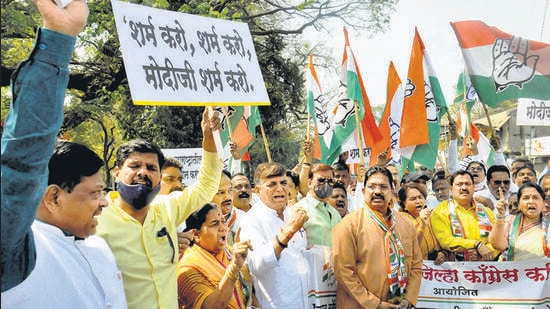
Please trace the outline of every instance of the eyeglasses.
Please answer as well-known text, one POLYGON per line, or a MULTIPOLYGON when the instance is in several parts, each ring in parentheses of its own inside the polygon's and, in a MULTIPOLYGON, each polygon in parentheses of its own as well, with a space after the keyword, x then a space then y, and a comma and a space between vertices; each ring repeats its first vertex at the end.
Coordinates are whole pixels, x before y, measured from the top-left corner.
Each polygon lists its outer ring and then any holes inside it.
POLYGON ((328 184, 332 186, 333 184, 334 186, 334 179, 332 178, 328 178, 328 179, 324 177, 320 177, 316 179, 319 184, 323 184, 327 182, 328 182, 328 184))
POLYGON ((510 180, 493 180, 493 183, 496 185, 500 185, 502 184, 506 185, 510 185, 510 180))

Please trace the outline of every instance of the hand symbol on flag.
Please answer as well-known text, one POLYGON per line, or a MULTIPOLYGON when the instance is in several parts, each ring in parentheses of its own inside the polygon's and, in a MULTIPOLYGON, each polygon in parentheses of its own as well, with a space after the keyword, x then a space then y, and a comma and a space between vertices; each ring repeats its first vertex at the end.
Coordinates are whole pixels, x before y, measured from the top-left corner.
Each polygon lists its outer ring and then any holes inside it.
POLYGON ((493 47, 493 77, 497 92, 504 91, 510 85, 514 85, 521 89, 524 83, 532 79, 534 75, 536 64, 539 59, 539 55, 534 55, 528 56, 529 46, 529 41, 514 36, 510 39, 504 39, 500 38, 495 40, 493 47))

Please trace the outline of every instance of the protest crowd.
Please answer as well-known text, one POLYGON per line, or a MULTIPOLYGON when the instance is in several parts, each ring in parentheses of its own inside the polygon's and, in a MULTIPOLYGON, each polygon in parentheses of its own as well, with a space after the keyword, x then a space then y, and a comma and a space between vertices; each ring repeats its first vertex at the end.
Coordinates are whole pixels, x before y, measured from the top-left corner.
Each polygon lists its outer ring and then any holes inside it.
MULTIPOLYGON (((346 162, 349 152, 340 148, 327 160, 316 155, 314 138, 306 136, 302 142, 302 155, 291 168, 269 160, 258 165, 250 177, 239 171, 226 170, 214 137, 222 129, 221 116, 206 107, 201 120, 203 152, 196 183, 186 187, 182 182, 182 166, 175 158, 166 157, 154 142, 138 139, 126 142, 116 150, 115 190, 106 187, 101 171, 103 160, 84 144, 58 140, 69 73, 68 67, 78 35, 87 22, 88 8, 85 1, 75 0, 63 9, 50 0, 34 0, 45 23, 38 31, 33 51, 12 76, 12 101, 2 136, 1 301, 3 308, 322 308, 418 308, 425 261, 431 261, 435 267, 456 262, 472 263, 525 261, 546 259, 548 273, 550 254, 550 160, 544 170, 536 170, 528 158, 505 159, 498 136, 488 139, 493 153, 491 160, 483 156, 474 138, 465 137, 466 155, 458 155, 459 126, 449 117, 451 140, 447 165, 442 169, 407 161, 404 153, 399 163, 388 144, 372 154, 370 159, 353 165, 346 162)), ((242 151, 231 141, 231 160, 240 161, 242 151)))

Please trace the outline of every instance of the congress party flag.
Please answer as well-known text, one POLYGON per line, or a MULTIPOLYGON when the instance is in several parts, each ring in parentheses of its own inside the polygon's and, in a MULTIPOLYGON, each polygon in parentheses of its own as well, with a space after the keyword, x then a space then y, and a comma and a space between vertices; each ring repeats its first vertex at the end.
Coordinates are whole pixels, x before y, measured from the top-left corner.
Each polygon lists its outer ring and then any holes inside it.
POLYGON ((434 71, 433 66, 417 29, 415 29, 415 34, 409 67, 408 79, 406 88, 401 126, 400 144, 402 148, 399 150, 402 157, 402 167, 408 167, 412 170, 412 161, 416 162, 428 168, 433 169, 436 163, 440 134, 440 120, 447 111, 447 106, 441 88, 439 81, 434 71), (416 142, 419 144, 412 144, 411 140, 416 142), (422 134, 426 134, 426 136, 417 136, 422 134))
POLYGON ((333 163, 328 161, 328 157, 334 152, 330 150, 333 133, 333 112, 327 112, 327 103, 323 95, 319 80, 313 62, 313 56, 309 55, 308 69, 306 73, 307 83, 307 97, 306 101, 309 115, 313 118, 315 136, 314 141, 314 157, 324 163, 333 163))
POLYGON ((454 100, 454 104, 460 104, 460 107, 457 122, 458 133, 463 137, 470 135, 471 117, 471 111, 476 102, 478 98, 477 93, 470 80, 468 74, 461 73, 458 80, 457 85, 457 93, 454 100))
POLYGON ((213 108, 215 112, 219 113, 221 120, 221 130, 215 136, 215 140, 219 155, 225 161, 230 159, 231 155, 229 142, 233 141, 241 151, 242 155, 254 139, 247 128, 246 123, 243 123, 243 117, 245 110, 245 106, 220 106, 213 108))
POLYGON ((462 156, 472 155, 471 147, 470 143, 475 143, 478 152, 476 156, 490 167, 494 162, 494 150, 488 139, 475 125, 471 120, 471 111, 477 100, 477 93, 471 84, 467 75, 461 73, 457 85, 457 95, 455 98, 455 103, 460 103, 460 107, 457 122, 458 133, 463 137, 465 141, 462 151, 462 156))
MULTIPOLYGON (((355 57, 350 46, 347 30, 344 27, 345 44, 341 67, 342 69, 340 79, 340 94, 334 119, 334 132, 331 144, 331 150, 334 152, 328 157, 328 162, 333 162, 339 155, 342 146, 351 135, 359 128, 365 144, 370 146, 382 138, 375 120, 372 111, 355 57), (359 127, 357 124, 354 105, 356 101, 357 105, 357 112, 360 124, 359 127)), ((359 149, 364 145, 357 145, 359 149)))
POLYGON ((474 20, 470 21, 450 22, 453 28, 461 48, 470 78, 479 96, 480 101, 489 106, 494 107, 506 100, 526 100, 537 103, 545 102, 550 104, 550 51, 550 44, 527 39, 504 32, 495 27, 491 27, 480 21, 474 20))
POLYGON ((380 121, 379 128, 382 137, 371 149, 370 161, 369 166, 375 165, 377 160, 378 155, 387 149, 391 150, 387 153, 391 158, 390 163, 400 163, 400 156, 398 152, 394 152, 393 150, 399 147, 400 124, 402 116, 403 102, 404 91, 401 85, 401 81, 393 63, 390 61, 388 72, 386 104, 383 115, 380 121))

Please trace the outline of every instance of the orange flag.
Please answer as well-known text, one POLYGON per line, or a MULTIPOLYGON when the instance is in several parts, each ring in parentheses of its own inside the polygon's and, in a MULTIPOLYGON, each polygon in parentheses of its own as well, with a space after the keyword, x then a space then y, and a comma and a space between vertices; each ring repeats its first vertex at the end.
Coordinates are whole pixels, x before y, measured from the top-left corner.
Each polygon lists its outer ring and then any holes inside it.
POLYGON ((369 166, 375 165, 378 155, 387 149, 390 149, 386 158, 391 157, 391 133, 389 121, 390 116, 392 112, 392 102, 396 99, 395 96, 397 91, 401 84, 401 81, 395 68, 393 62, 390 61, 388 72, 387 87, 387 95, 385 108, 384 113, 381 119, 378 127, 380 132, 383 138, 375 144, 371 149, 370 161, 369 166))
POLYGON ((429 142, 427 115, 425 96, 425 90, 423 62, 424 54, 424 45, 416 28, 409 65, 408 78, 405 88, 405 96, 400 131, 400 148, 425 144, 429 142))

